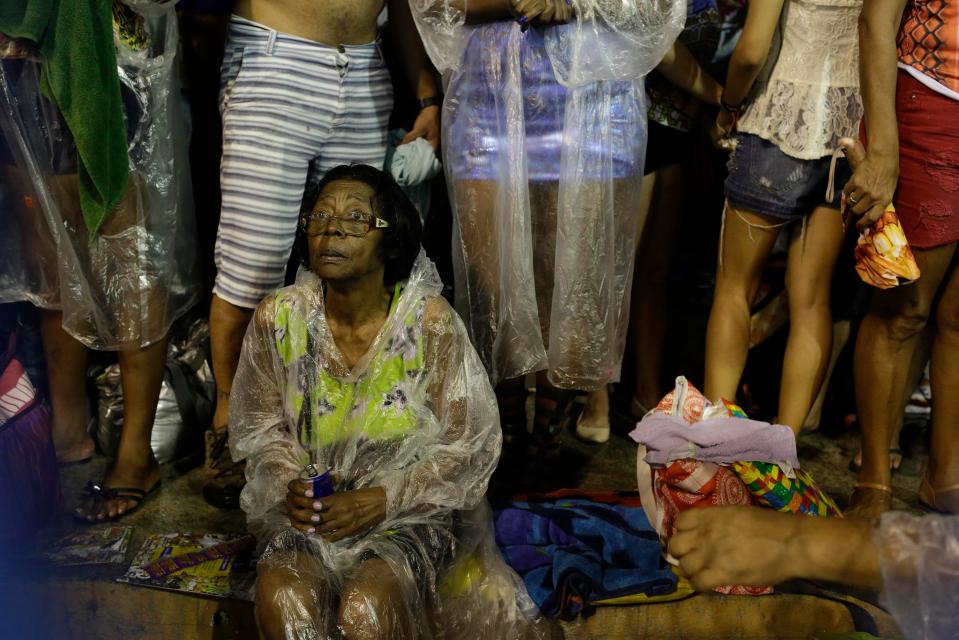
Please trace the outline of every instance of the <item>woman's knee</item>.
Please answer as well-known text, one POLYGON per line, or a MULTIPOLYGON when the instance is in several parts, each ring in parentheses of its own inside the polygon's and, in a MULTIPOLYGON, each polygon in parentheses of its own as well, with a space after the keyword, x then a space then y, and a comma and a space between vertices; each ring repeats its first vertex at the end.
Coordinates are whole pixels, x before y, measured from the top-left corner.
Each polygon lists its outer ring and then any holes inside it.
POLYGON ((314 590, 302 574, 287 567, 266 567, 258 568, 254 599, 256 620, 261 633, 266 638, 287 638, 287 627, 303 628, 314 623, 311 612, 316 610, 317 604, 314 590), (308 618, 301 620, 305 614, 308 618))
POLYGON ((787 281, 785 286, 791 320, 795 322, 796 320, 811 314, 817 316, 831 313, 830 294, 830 289, 828 285, 815 286, 808 282, 799 283, 787 281))
POLYGON ((339 626, 347 640, 382 638, 406 637, 409 624, 398 581, 386 563, 380 560, 367 561, 355 577, 348 581, 341 594, 339 612, 339 626))
POLYGON ((876 314, 888 337, 895 341, 905 341, 915 338, 923 332, 929 321, 931 313, 930 307, 920 302, 911 302, 901 305, 897 308, 876 314))
POLYGON ((344 636, 347 640, 382 638, 384 639, 393 637, 393 630, 397 627, 396 614, 392 606, 391 599, 381 586, 367 584, 362 586, 354 586, 345 591, 341 598, 338 621, 344 636))

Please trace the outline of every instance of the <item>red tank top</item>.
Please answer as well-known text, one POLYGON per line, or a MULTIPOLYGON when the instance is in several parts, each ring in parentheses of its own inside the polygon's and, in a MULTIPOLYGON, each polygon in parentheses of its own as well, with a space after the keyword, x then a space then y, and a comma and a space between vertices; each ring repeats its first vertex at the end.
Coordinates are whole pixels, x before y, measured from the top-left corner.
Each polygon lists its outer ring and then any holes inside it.
POLYGON ((931 88, 955 99, 959 99, 959 0, 909 0, 904 12, 897 43, 900 66, 931 88))

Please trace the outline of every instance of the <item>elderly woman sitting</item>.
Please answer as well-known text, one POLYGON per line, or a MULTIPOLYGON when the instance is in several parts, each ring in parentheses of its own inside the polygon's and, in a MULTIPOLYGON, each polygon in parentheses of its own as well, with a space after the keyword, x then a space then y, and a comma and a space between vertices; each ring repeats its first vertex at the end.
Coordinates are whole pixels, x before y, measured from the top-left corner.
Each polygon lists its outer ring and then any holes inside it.
POLYGON ((388 175, 367 165, 335 167, 322 179, 316 204, 303 216, 296 247, 303 265, 295 283, 261 302, 245 338, 231 401, 230 441, 235 460, 246 459, 247 483, 240 498, 251 530, 266 547, 258 566, 256 610, 261 633, 267 638, 346 638, 479 637, 520 637, 529 632, 530 599, 495 551, 484 493, 502 447, 496 403, 485 372, 458 317, 439 294, 442 286, 434 267, 420 249, 421 223, 414 207, 388 175), (297 476, 308 462, 333 472, 336 492, 320 498, 297 476))

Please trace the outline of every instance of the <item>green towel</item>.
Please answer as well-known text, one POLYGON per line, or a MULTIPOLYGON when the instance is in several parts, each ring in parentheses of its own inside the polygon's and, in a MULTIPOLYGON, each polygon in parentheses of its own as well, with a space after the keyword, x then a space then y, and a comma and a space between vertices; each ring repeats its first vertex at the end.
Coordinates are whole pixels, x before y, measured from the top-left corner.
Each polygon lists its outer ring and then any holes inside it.
POLYGON ((12 37, 30 40, 37 44, 43 61, 41 80, 43 92, 57 104, 74 138, 78 152, 78 167, 80 204, 89 233, 93 235, 122 197, 128 178, 128 156, 113 35, 111 0, 1 0, 0 5, 0 31, 12 37))

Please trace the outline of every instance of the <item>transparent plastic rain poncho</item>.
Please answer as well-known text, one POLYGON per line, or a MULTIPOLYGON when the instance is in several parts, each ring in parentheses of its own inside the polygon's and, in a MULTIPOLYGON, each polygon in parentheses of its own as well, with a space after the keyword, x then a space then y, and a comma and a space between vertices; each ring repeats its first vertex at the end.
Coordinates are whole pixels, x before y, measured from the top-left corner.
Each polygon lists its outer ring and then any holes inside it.
POLYGON ((512 19, 469 25, 470 0, 412 0, 413 12, 429 55, 444 77, 443 154, 455 216, 454 263, 458 312, 466 319, 470 335, 494 382, 545 369, 554 386, 590 390, 618 378, 625 342, 646 141, 647 109, 643 77, 660 61, 683 27, 686 15, 686 0, 571 0, 575 16, 567 25, 523 29, 512 19))
POLYGON ((325 317, 322 282, 312 271, 301 269, 295 285, 280 290, 259 305, 245 338, 231 397, 230 443, 234 459, 246 459, 246 485, 240 497, 250 530, 266 548, 258 563, 258 576, 284 574, 300 586, 276 588, 273 603, 281 609, 287 638, 325 638, 357 628, 391 630, 392 637, 519 638, 537 634, 538 624, 530 622, 536 609, 516 575, 509 570, 495 549, 490 513, 483 494, 500 454, 501 440, 496 403, 485 370, 470 343, 461 320, 439 294, 443 287, 432 263, 421 252, 410 277, 395 296, 391 313, 367 353, 350 370, 335 344, 325 317), (388 494, 386 520, 367 532, 333 543, 292 528, 285 507, 287 484, 311 461, 339 476, 337 492, 379 486, 388 494), (399 581, 401 593, 388 596, 389 611, 342 606, 367 596, 350 588, 366 560, 376 557, 385 561, 399 581))
POLYGON ((883 580, 881 603, 891 612, 904 636, 910 640, 942 640, 956 638, 959 633, 959 516, 917 516, 901 512, 891 512, 884 515, 875 530, 874 538, 879 554, 883 580))
POLYGON ((199 293, 195 283, 195 235, 188 155, 188 137, 182 118, 177 70, 178 29, 173 1, 126 0, 125 17, 130 30, 123 33, 115 26, 115 40, 129 152, 129 183, 121 203, 91 236, 80 213, 77 185, 76 147, 57 107, 39 92, 40 61, 32 55, 14 57, 0 53, 0 148, 0 229, 0 302, 28 300, 43 308, 62 310, 64 329, 92 349, 119 349, 144 347, 164 337, 172 321, 190 307, 199 293))

